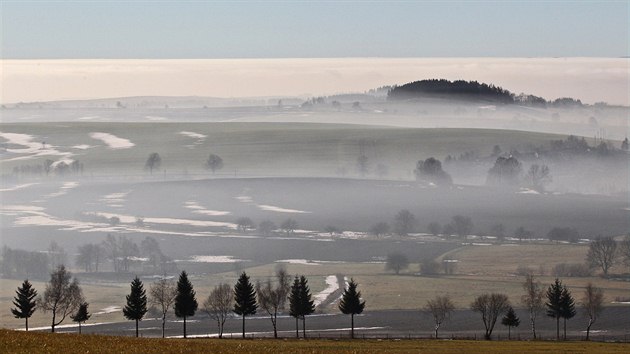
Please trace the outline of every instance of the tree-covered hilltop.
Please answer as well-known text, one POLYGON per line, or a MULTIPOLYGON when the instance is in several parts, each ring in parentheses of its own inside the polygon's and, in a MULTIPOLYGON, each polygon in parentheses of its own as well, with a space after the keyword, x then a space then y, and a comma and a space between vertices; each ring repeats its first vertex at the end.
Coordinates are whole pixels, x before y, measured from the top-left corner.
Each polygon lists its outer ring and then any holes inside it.
POLYGON ((504 103, 515 103, 515 95, 509 91, 497 86, 480 83, 476 81, 469 81, 461 80, 451 81, 443 79, 431 79, 411 82, 400 86, 396 86, 390 89, 387 96, 390 100, 419 98, 424 97, 440 97, 449 96, 454 98, 471 99, 478 99, 504 103))

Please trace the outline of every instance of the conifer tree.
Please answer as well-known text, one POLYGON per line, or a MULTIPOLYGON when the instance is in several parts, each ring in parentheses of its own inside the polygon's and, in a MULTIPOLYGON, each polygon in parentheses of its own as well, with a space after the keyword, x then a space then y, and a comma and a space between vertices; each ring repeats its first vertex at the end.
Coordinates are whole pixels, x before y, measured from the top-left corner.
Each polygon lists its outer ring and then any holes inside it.
POLYGON ((557 341, 560 338, 559 333, 559 321, 562 316, 562 300, 563 286, 561 282, 557 277, 553 285, 552 283, 547 290, 546 294, 547 300, 545 304, 547 308, 547 316, 551 317, 556 319, 556 331, 557 341))
POLYGON ((81 303, 78 309, 76 314, 72 315, 71 314, 71 319, 79 324, 79 334, 81 334, 81 323, 82 323, 88 320, 91 316, 91 314, 89 314, 88 309, 89 304, 86 302, 82 302, 84 303, 81 303))
POLYGON ((351 278, 348 284, 348 288, 344 289, 342 297, 339 304, 339 308, 342 313, 351 315, 351 338, 354 338, 354 314, 360 314, 363 312, 365 305, 365 301, 361 301, 361 293, 357 291, 357 283, 351 278))
POLYGON ((15 318, 25 318, 25 330, 28 331, 28 320, 36 310, 37 303, 35 299, 37 295, 37 291, 33 288, 31 283, 28 280, 24 280, 21 287, 16 290, 16 295, 13 302, 15 308, 12 308, 11 311, 15 318))
POLYGON ((575 302, 569 290, 565 287, 563 287, 561 299, 561 309, 560 314, 563 319, 563 339, 566 340, 566 320, 573 318, 576 314, 575 306, 575 302))
POLYGON ((303 324, 303 337, 306 338, 305 321, 305 316, 312 314, 314 312, 315 308, 314 302, 312 298, 306 277, 303 275, 299 277, 296 275, 291 289, 289 298, 290 304, 290 315, 296 319, 296 337, 299 337, 298 326, 298 321, 301 317, 303 324))
POLYGON ((518 327, 520 324, 520 320, 516 314, 513 308, 510 306, 506 314, 502 319, 502 324, 508 327, 508 339, 511 339, 511 328, 514 327, 518 327))
POLYGON ((123 313, 125 317, 129 320, 135 320, 135 332, 137 338, 138 336, 138 325, 139 321, 143 318, 147 311, 147 298, 146 293, 143 287, 143 284, 137 276, 136 276, 131 283, 131 287, 130 294, 126 296, 126 304, 123 309, 123 313))
POLYGON ((300 287, 300 281, 298 276, 296 275, 293 283, 290 289, 289 299, 290 309, 290 315, 295 318, 296 322, 296 338, 299 338, 299 323, 298 321, 301 316, 302 310, 301 311, 302 302, 300 298, 301 294, 300 287))
POLYGON ((238 315, 242 316, 242 337, 245 338, 245 317, 251 315, 255 314, 258 306, 256 300, 256 292, 253 285, 250 281, 250 279, 244 271, 240 276, 234 288, 234 312, 238 315))
POLYGON ((183 332, 184 338, 187 338, 186 323, 186 318, 194 315, 198 307, 198 304, 195 297, 196 294, 192 284, 189 280, 186 272, 182 270, 177 285, 177 294, 175 300, 175 315, 179 318, 183 318, 183 332))

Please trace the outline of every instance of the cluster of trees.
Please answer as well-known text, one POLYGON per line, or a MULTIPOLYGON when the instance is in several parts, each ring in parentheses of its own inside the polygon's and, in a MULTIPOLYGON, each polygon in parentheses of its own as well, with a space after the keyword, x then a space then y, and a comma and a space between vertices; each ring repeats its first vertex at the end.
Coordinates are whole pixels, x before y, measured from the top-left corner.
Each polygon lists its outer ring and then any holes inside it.
POLYGON ((437 185, 452 185, 452 179, 450 175, 442 169, 442 165, 441 162, 433 157, 431 157, 425 160, 419 160, 416 165, 416 169, 414 171, 417 180, 426 180, 433 183, 437 185))
POLYGON ((392 100, 421 98, 426 97, 445 96, 461 98, 490 100, 502 103, 514 103, 514 95, 509 91, 496 86, 474 81, 467 81, 461 80, 451 81, 443 79, 432 79, 413 82, 391 88, 388 92, 387 97, 392 100))
POLYGON ((619 262, 630 268, 630 233, 620 242, 615 241, 612 237, 600 237, 590 243, 588 252, 586 258, 586 262, 591 269, 600 268, 605 276, 607 276, 611 267, 619 262))
POLYGON ((61 264, 65 264, 67 259, 67 255, 64 249, 58 245, 55 241, 52 241, 46 251, 42 252, 36 251, 29 251, 18 249, 13 249, 7 246, 3 246, 1 254, 0 271, 5 278, 18 278, 45 279, 48 275, 50 270, 61 264))
POLYGON ((111 262, 114 272, 129 272, 132 265, 141 263, 149 267, 154 271, 164 273, 173 271, 175 268, 175 264, 171 258, 163 254, 157 240, 151 237, 147 237, 141 241, 140 246, 125 236, 115 236, 108 234, 106 239, 101 243, 96 244, 92 243, 83 245, 78 247, 78 253, 75 259, 76 265, 82 268, 87 272, 99 272, 100 266, 106 262, 111 262))
MULTIPOLYGON (((158 170, 162 164, 162 159, 158 152, 153 152, 149 154, 149 155, 145 163, 144 168, 147 171, 152 175, 154 170, 158 170)), ((204 167, 212 172, 213 174, 217 171, 223 168, 224 163, 222 158, 215 154, 210 154, 206 161, 204 163, 204 167)))
POLYGON ((273 221, 269 220, 263 220, 257 225, 251 218, 247 217, 238 217, 236 221, 237 228, 239 232, 246 232, 250 230, 257 230, 261 234, 265 236, 269 236, 278 230, 280 230, 288 236, 292 235, 298 227, 297 221, 291 218, 286 219, 281 223, 279 227, 273 221))
POLYGON ((14 176, 49 176, 53 175, 62 177, 70 175, 79 176, 83 174, 84 168, 84 164, 78 160, 73 160, 72 162, 68 163, 64 161, 55 161, 50 159, 46 159, 40 164, 31 164, 14 166, 12 172, 14 176))
MULTIPOLYGON (((414 214, 406 209, 401 209, 394 217, 392 225, 386 222, 379 222, 372 225, 369 230, 370 233, 378 237, 386 235, 391 231, 395 234, 401 236, 406 236, 410 233, 417 231, 418 221, 414 214)), ((447 236, 456 235, 460 237, 464 237, 472 232, 473 228, 473 223, 470 217, 459 215, 455 215, 450 222, 443 226, 436 222, 431 222, 426 229, 429 233, 437 236, 441 234, 447 236)))

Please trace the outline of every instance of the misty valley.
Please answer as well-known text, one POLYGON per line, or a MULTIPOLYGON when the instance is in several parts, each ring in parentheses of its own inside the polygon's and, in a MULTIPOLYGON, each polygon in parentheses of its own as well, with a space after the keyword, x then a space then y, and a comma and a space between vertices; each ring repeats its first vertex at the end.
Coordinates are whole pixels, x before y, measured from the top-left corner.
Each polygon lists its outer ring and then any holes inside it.
MULTIPOLYGON (((531 334, 524 285, 535 281, 545 290, 559 277, 579 303, 585 290, 593 285, 602 290, 604 309, 589 335, 627 340, 628 324, 616 319, 630 317, 630 237, 628 108, 600 103, 591 105, 570 98, 548 102, 533 95, 514 95, 495 86, 430 82, 381 88, 364 93, 305 98, 287 97, 224 99, 197 97, 139 97, 93 100, 3 104, 0 128, 1 200, 0 307, 8 309, 21 281, 28 278, 41 295, 54 268, 63 264, 80 283, 92 315, 83 332, 133 335, 136 326, 122 316, 129 284, 136 276, 148 287, 163 279, 173 281, 185 269, 201 306, 214 288, 224 283, 233 286, 245 271, 254 283, 276 282, 278 271, 307 277, 315 307, 306 324, 309 336, 334 337, 349 335, 349 319, 338 311, 341 297, 353 278, 365 303, 365 311, 353 318, 353 332, 366 337, 438 336, 430 306, 434 298, 448 294, 452 317, 439 329, 443 337, 481 338, 485 334, 473 302, 482 293, 504 293, 521 320, 521 328, 497 326, 494 336, 528 338, 531 334), (617 252, 604 264, 592 253, 596 242, 614 242, 617 252)), ((217 336, 215 320, 201 309, 188 320, 190 336, 217 336)), ((260 309, 248 322, 248 333, 257 336, 273 336, 268 314, 260 309)), ((160 336, 162 313, 153 305, 139 327, 144 336, 160 336)), ((567 322, 568 337, 576 339, 585 337, 588 319, 580 315, 567 322)), ((293 336, 294 322, 287 309, 281 309, 276 327, 282 337, 293 336)), ((541 338, 556 338, 556 323, 541 314, 537 324, 541 338)), ((29 321, 33 329, 50 329, 50 316, 38 310, 29 321)), ((167 336, 180 336, 181 319, 168 312, 166 324, 167 336)), ((23 323, 4 310, 0 312, 1 327, 21 329, 23 323)), ((225 334, 240 335, 240 316, 227 316, 225 334)), ((77 326, 67 319, 56 331, 75 331, 77 326)))

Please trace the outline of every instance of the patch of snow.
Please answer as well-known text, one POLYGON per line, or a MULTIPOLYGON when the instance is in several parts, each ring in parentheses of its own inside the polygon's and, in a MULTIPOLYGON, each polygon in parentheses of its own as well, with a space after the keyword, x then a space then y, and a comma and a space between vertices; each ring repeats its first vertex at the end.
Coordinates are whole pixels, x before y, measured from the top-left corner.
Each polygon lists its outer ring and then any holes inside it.
POLYGON ((52 198, 67 194, 68 191, 72 189, 77 187, 79 184, 78 182, 64 182, 59 191, 43 196, 46 198, 52 198))
MULTIPOLYGON (((233 229, 237 229, 237 225, 233 223, 199 220, 170 218, 156 217, 144 217, 144 223, 180 225, 203 227, 223 227, 233 229)), ((107 218, 118 217, 122 223, 135 223, 136 219, 136 216, 101 212, 94 212, 89 214, 106 217, 107 218)))
POLYGON ((231 256, 221 255, 223 256, 200 255, 193 255, 189 261, 193 262, 206 263, 232 263, 245 262, 249 260, 236 259, 231 256))
POLYGON ((93 146, 85 144, 80 144, 82 145, 78 145, 72 146, 72 148, 81 150, 85 150, 93 147, 93 146))
POLYGON ((126 197, 130 192, 131 191, 128 191, 124 192, 120 192, 108 194, 102 197, 99 201, 102 202, 111 207, 118 208, 122 208, 125 201, 126 201, 126 197))
POLYGON ((106 307, 97 312, 93 313, 95 315, 109 314, 110 313, 118 312, 122 311, 122 308, 119 306, 109 306, 107 307, 106 307))
POLYGON ((193 132, 186 131, 182 131, 178 133, 180 134, 191 138, 198 139, 203 139, 207 138, 207 135, 202 134, 193 132))
POLYGON ((266 211, 270 211, 282 213, 310 213, 309 211, 305 211, 292 209, 288 209, 270 205, 266 205, 258 204, 257 207, 262 210, 266 211))
POLYGON ((521 188, 519 192, 515 192, 518 194, 531 194, 538 195, 541 193, 537 191, 532 189, 525 188, 521 188))
POLYGON ((107 145, 109 149, 127 149, 132 147, 136 145, 127 139, 121 138, 114 135, 108 133, 98 132, 93 132, 89 134, 91 138, 103 141, 107 145))
POLYGON ((74 155, 69 152, 62 152, 55 149, 55 146, 38 142, 33 142, 34 138, 32 135, 16 133, 6 133, 0 132, 0 138, 3 138, 7 140, 9 144, 22 146, 25 148, 9 148, 4 151, 14 154, 22 154, 26 156, 15 157, 3 160, 4 161, 13 161, 30 159, 43 156, 63 156, 68 157, 74 155))
POLYGON ((248 196, 236 196, 238 197, 233 197, 237 200, 243 203, 252 203, 253 201, 252 197, 248 196))
POLYGON ((278 260, 274 262, 277 263, 287 263, 292 264, 311 265, 320 265, 320 264, 304 259, 287 259, 283 260, 278 260))
POLYGON ((99 116, 85 116, 77 118, 77 120, 87 121, 92 120, 99 118, 99 116))
POLYGON ((323 290, 314 296, 314 302, 315 306, 319 306, 324 300, 340 287, 337 278, 337 276, 333 275, 328 275, 325 280, 327 287, 323 290))
POLYGON ((188 201, 184 203, 184 207, 188 209, 192 210, 193 213, 202 215, 213 216, 221 216, 230 215, 231 213, 232 212, 225 211, 211 210, 205 209, 205 208, 194 201, 188 201))
POLYGON ((38 183, 26 183, 28 184, 23 184, 14 186, 12 187, 0 189, 0 192, 5 192, 18 190, 29 187, 30 186, 40 184, 38 183))

